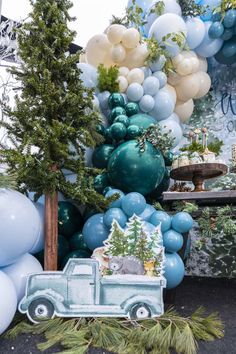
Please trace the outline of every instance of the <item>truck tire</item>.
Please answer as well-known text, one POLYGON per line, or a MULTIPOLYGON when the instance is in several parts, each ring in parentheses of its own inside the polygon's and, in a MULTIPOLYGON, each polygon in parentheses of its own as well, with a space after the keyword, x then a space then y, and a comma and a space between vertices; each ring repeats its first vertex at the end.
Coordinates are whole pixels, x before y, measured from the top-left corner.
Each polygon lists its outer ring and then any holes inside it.
POLYGON ((55 311, 53 304, 48 300, 43 298, 39 298, 31 302, 28 308, 28 316, 31 321, 35 323, 37 323, 46 320, 51 319, 54 317, 55 311))
POLYGON ((134 305, 133 305, 130 311, 130 318, 133 319, 141 319, 150 318, 151 316, 151 311, 148 305, 144 303, 138 303, 134 305))

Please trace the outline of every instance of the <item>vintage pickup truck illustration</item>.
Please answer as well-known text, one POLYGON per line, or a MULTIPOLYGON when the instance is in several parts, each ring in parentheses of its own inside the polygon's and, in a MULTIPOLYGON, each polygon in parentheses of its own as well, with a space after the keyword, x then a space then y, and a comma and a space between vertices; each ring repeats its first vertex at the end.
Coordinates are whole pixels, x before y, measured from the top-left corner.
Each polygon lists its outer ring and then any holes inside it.
POLYGON ((70 259, 62 272, 46 272, 35 274, 29 276, 26 288, 26 294, 19 304, 19 309, 21 313, 26 313, 29 319, 35 323, 57 316, 62 317, 126 317, 134 319, 140 319, 160 316, 163 312, 163 289, 166 285, 166 281, 164 277, 151 277, 143 275, 133 275, 129 274, 121 275, 110 275, 101 277, 99 271, 99 261, 91 259, 70 259))

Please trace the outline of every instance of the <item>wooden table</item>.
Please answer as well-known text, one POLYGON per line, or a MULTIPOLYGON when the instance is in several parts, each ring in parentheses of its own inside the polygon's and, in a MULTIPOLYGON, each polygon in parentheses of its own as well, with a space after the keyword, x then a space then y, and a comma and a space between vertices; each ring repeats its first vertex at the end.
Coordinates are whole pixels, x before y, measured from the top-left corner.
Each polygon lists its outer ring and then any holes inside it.
POLYGON ((176 180, 185 181, 190 181, 194 184, 195 188, 192 192, 201 192, 205 191, 203 185, 205 180, 221 176, 227 173, 228 171, 228 166, 222 163, 218 163, 214 162, 216 163, 202 163, 184 166, 179 167, 172 170, 171 169, 170 176, 171 178, 176 180))

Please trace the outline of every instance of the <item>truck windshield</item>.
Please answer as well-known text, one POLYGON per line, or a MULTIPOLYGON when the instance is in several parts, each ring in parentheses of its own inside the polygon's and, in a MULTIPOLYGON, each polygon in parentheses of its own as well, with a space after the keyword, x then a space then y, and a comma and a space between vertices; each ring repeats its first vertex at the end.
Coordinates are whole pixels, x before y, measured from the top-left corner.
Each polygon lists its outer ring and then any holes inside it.
POLYGON ((76 275, 92 275, 93 273, 92 266, 88 265, 76 265, 74 268, 73 273, 71 274, 76 275))

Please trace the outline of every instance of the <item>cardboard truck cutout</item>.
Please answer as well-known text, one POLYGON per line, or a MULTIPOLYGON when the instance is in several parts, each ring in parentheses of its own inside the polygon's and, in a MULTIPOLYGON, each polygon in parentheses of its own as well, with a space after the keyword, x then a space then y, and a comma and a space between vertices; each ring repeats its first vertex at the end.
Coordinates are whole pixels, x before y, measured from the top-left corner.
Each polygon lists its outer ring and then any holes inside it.
POLYGON ((26 314, 32 322, 37 323, 43 320, 53 318, 54 316, 63 317, 125 317, 133 319, 140 319, 156 317, 162 315, 164 310, 163 301, 163 289, 166 285, 166 279, 162 276, 158 277, 154 276, 127 274, 118 274, 101 276, 99 269, 99 261, 92 259, 70 259, 66 265, 63 271, 49 272, 43 272, 38 274, 34 274, 29 276, 26 288, 26 294, 19 304, 19 311, 26 314))

